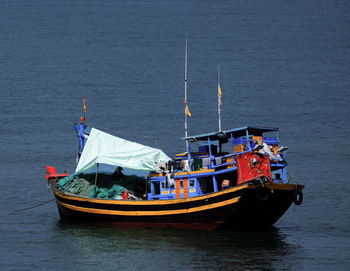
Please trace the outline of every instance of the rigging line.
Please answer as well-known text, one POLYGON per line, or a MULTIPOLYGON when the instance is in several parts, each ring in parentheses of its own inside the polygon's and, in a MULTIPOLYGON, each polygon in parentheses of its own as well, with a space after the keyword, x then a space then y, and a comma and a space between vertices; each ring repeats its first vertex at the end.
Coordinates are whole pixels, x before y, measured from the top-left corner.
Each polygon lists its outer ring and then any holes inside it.
POLYGON ((34 206, 29 207, 21 209, 17 209, 11 212, 9 212, 9 214, 13 214, 14 213, 28 210, 33 209, 40 206, 44 205, 55 200, 56 199, 50 199, 50 200, 43 202, 34 206))
POLYGON ((143 136, 135 134, 132 134, 127 132, 123 132, 120 130, 112 129, 99 126, 96 125, 90 122, 84 122, 90 126, 95 127, 99 129, 111 132, 114 132, 118 134, 122 134, 122 133, 127 135, 131 135, 137 137, 137 138, 150 139, 160 139, 160 137, 147 136, 143 136))

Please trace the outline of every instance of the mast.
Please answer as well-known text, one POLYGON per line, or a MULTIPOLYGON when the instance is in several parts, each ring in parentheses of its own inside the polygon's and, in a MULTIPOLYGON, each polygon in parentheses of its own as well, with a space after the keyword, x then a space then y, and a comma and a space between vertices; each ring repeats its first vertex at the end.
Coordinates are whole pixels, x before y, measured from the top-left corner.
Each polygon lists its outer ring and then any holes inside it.
POLYGON ((220 65, 218 65, 218 124, 219 132, 223 131, 222 130, 221 127, 221 104, 222 106, 221 98, 222 94, 220 84, 220 65))
POLYGON ((185 112, 184 118, 185 116, 184 124, 185 133, 186 149, 187 153, 188 151, 188 143, 187 139, 188 135, 187 120, 187 85, 187 33, 186 36, 185 55, 185 72, 184 93, 185 112))

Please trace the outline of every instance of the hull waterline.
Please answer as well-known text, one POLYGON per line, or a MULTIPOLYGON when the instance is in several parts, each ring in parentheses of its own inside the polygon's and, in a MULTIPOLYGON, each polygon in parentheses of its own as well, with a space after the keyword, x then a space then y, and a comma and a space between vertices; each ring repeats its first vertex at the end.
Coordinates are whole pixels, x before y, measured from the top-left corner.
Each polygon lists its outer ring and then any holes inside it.
POLYGON ((302 190, 304 186, 288 184, 269 184, 263 187, 258 185, 246 184, 226 190, 198 197, 184 199, 147 201, 145 200, 138 201, 91 199, 68 194, 55 189, 54 192, 60 216, 62 222, 86 222, 101 223, 118 226, 164 228, 164 227, 204 229, 211 230, 221 228, 255 228, 268 227, 274 224, 286 211, 295 200, 296 192, 302 190))

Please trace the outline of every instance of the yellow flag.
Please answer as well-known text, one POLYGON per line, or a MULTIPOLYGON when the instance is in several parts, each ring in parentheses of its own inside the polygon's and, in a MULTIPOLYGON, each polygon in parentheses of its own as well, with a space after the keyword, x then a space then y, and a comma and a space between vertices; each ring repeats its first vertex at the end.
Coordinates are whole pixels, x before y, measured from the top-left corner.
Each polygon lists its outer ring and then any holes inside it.
POLYGON ((185 111, 186 115, 189 115, 187 116, 191 117, 191 114, 188 108, 187 104, 186 103, 186 107, 185 111))
POLYGON ((220 99, 222 97, 222 93, 220 85, 218 83, 218 92, 220 99))

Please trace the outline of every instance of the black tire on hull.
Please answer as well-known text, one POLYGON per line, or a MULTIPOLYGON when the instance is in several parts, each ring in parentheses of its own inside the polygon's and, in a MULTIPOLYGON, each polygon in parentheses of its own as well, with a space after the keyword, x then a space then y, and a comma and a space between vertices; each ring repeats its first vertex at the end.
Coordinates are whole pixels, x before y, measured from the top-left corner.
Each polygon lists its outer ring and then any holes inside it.
POLYGON ((303 195, 302 191, 296 191, 295 190, 294 197, 293 201, 295 205, 301 205, 303 201, 303 195))

